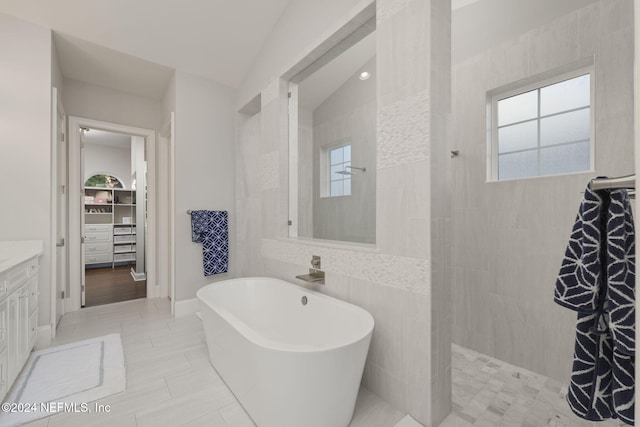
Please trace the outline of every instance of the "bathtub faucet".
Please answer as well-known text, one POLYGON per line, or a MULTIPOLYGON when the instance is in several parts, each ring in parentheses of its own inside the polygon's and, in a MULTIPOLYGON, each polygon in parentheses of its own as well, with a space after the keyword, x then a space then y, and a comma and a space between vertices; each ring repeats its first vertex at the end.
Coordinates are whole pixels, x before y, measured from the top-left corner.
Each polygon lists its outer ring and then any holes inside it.
POLYGON ((320 256, 313 255, 311 261, 311 267, 309 270, 309 274, 295 276, 299 279, 311 283, 324 285, 325 276, 324 272, 320 270, 321 266, 321 261, 320 256))

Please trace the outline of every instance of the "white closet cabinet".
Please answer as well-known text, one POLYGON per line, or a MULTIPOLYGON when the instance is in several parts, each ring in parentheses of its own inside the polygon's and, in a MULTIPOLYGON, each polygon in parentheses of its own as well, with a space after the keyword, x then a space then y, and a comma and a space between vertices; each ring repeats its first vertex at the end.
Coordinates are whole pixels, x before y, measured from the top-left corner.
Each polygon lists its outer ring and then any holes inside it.
POLYGON ((112 267, 119 263, 127 263, 136 262, 136 191, 131 189, 92 187, 84 187, 85 225, 84 231, 85 241, 85 265, 97 265, 111 263, 112 267))
POLYGON ((38 254, 4 270, 0 270, 0 401, 4 397, 24 365, 35 343, 37 337, 38 307, 38 279, 39 265, 38 254))

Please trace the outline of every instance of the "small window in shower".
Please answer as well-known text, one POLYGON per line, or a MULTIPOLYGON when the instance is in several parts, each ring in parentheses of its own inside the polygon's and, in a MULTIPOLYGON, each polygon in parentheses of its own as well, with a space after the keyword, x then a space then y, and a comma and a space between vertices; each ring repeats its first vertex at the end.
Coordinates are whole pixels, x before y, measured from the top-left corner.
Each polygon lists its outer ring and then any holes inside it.
POLYGON ((497 181, 542 176, 593 171, 592 106, 592 81, 591 70, 583 68, 579 70, 527 84, 514 89, 491 91, 490 102, 491 125, 489 181, 497 181))
POLYGON ((351 195, 351 144, 332 148, 327 150, 328 159, 327 163, 329 167, 328 175, 329 177, 329 196, 331 197, 351 195))

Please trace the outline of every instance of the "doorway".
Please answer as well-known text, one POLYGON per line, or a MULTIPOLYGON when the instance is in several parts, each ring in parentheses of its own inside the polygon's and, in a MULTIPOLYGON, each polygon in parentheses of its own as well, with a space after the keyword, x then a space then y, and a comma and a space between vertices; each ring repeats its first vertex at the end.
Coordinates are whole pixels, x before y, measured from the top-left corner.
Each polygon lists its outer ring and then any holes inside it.
POLYGON ((70 276, 69 311, 77 310, 85 306, 105 304, 141 297, 152 298, 162 296, 155 283, 156 202, 155 165, 155 131, 77 117, 69 117, 69 227, 70 276))
POLYGON ((82 229, 84 240, 84 291, 82 297, 82 305, 88 307, 146 297, 146 279, 144 253, 145 246, 146 200, 146 167, 144 139, 138 136, 89 128, 81 128, 81 176, 84 181, 81 203, 81 214, 84 224, 82 229))

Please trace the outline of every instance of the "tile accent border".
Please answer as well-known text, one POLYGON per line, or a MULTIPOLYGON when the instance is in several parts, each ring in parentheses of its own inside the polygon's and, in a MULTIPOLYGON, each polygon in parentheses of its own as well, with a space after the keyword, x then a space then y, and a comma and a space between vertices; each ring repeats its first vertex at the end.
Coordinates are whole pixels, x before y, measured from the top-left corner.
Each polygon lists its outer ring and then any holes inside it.
POLYGON ((312 255, 320 255, 322 259, 322 269, 327 272, 338 274, 426 295, 431 294, 431 283, 430 264, 428 260, 396 256, 367 251, 361 251, 323 246, 307 245, 292 241, 268 239, 262 239, 262 255, 266 258, 282 262, 298 264, 304 266, 308 266, 312 255))
POLYGON ((377 131, 378 138, 377 151, 377 169, 399 166, 429 159, 430 125, 430 98, 427 92, 422 92, 383 106, 379 107, 377 131))

